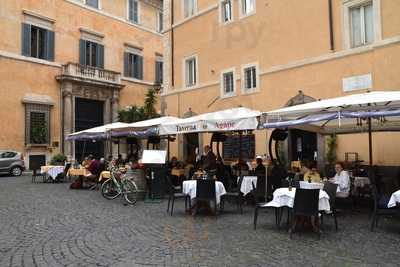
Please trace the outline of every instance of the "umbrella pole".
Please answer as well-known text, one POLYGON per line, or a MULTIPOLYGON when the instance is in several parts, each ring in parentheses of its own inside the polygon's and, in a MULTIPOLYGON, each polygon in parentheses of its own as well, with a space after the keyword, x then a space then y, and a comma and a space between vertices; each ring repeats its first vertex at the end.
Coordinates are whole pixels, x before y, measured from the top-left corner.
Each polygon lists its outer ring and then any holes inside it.
POLYGON ((168 134, 167 136, 167 159, 169 162, 170 158, 170 138, 168 134))
POLYGON ((242 168, 241 164, 242 158, 242 131, 239 131, 239 176, 241 179, 242 175, 242 171, 240 170, 242 170, 241 166, 242 168))
POLYGON ((84 140, 84 142, 82 154, 81 161, 85 160, 84 159, 86 144, 86 140, 84 140))
POLYGON ((372 130, 371 121, 371 117, 369 117, 368 120, 368 134, 369 150, 369 164, 371 168, 373 164, 373 159, 372 142, 372 130))

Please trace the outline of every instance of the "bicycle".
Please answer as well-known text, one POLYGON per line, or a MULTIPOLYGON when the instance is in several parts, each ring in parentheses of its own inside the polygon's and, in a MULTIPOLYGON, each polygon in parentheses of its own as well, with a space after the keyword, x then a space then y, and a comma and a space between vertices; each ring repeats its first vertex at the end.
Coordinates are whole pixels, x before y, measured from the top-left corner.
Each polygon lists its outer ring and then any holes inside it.
POLYGON ((101 187, 101 193, 103 197, 109 200, 114 199, 123 194, 125 200, 130 204, 135 204, 137 200, 137 194, 138 190, 136 185, 134 181, 133 181, 124 173, 117 168, 113 167, 110 171, 110 178, 103 183, 101 187))

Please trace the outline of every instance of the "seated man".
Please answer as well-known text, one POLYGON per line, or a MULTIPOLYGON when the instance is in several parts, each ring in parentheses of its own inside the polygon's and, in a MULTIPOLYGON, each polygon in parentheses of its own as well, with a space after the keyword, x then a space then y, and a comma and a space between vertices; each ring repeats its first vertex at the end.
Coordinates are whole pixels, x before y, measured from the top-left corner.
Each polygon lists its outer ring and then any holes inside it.
POLYGON ((304 175, 304 181, 312 182, 315 183, 319 183, 321 182, 321 178, 319 173, 318 172, 315 164, 312 164, 310 168, 304 175))
POLYGON ((347 171, 343 170, 343 165, 340 163, 336 163, 335 168, 336 173, 334 177, 328 180, 333 183, 338 184, 338 190, 336 194, 337 198, 346 198, 349 196, 350 192, 350 179, 349 175, 347 171))
POLYGON ((99 174, 100 168, 100 161, 95 158, 90 157, 91 159, 90 165, 87 168, 87 169, 89 172, 89 174, 85 177, 89 180, 95 180, 99 174))

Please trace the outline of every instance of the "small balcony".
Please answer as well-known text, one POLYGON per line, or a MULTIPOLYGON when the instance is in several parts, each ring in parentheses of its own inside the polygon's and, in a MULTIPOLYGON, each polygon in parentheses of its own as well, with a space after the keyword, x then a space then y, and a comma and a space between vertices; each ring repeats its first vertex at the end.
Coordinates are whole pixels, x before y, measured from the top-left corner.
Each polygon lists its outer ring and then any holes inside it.
POLYGON ((98 85, 108 86, 122 88, 123 86, 121 83, 121 73, 109 70, 102 69, 94 67, 81 65, 76 63, 68 63, 62 66, 62 71, 61 75, 57 76, 57 80, 69 80, 86 83, 98 85))

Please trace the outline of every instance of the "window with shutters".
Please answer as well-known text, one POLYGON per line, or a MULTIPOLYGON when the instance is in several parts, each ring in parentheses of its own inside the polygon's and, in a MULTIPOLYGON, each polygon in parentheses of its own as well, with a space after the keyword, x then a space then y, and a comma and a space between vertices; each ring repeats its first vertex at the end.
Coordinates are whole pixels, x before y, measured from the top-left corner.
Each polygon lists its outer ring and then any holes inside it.
POLYGON ((249 64, 242 67, 242 92, 245 93, 250 93, 255 91, 258 90, 259 86, 258 64, 249 64))
POLYGON ((183 2, 183 13, 185 18, 193 16, 196 12, 197 8, 197 0, 182 0, 183 2))
POLYGON ((100 68, 104 68, 104 46, 98 43, 92 41, 86 40, 82 40, 81 38, 80 43, 80 64, 83 65, 95 67, 100 68))
POLYGON ((232 69, 228 69, 223 71, 221 74, 221 96, 222 98, 235 96, 236 92, 235 83, 235 70, 233 67, 232 69))
POLYGON ((374 39, 373 8, 372 2, 367 2, 359 6, 351 7, 349 11, 350 19, 351 46, 352 47, 356 47, 373 43, 374 39))
POLYGON ((101 0, 85 0, 85 4, 91 7, 98 9, 100 9, 100 5, 99 1, 101 0))
POLYGON ((127 6, 128 4, 128 19, 129 21, 134 23, 139 24, 139 1, 137 0, 126 0, 128 1, 127 6))
POLYGON ((125 77, 129 77, 141 80, 143 80, 143 56, 137 53, 129 52, 125 52, 124 59, 124 75, 125 77))
POLYGON ((232 0, 220 0, 220 4, 221 20, 222 23, 227 23, 232 21, 233 19, 232 8, 232 0))
POLYGON ((245 17, 254 14, 256 11, 256 0, 239 0, 240 10, 240 15, 241 17, 245 17))
POLYGON ((37 145, 50 144, 50 106, 41 104, 25 104, 25 144, 37 145))
POLYGON ((22 55, 42 59, 52 61, 54 61, 54 32, 44 28, 39 27, 34 25, 23 23, 22 26, 22 55))
POLYGON ((196 85, 197 83, 197 75, 198 77, 197 68, 197 56, 192 56, 190 57, 185 59, 184 63, 185 83, 186 87, 192 87, 196 85))
POLYGON ((163 82, 163 62, 160 60, 156 60, 155 65, 155 83, 160 84, 164 83, 163 82))

